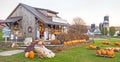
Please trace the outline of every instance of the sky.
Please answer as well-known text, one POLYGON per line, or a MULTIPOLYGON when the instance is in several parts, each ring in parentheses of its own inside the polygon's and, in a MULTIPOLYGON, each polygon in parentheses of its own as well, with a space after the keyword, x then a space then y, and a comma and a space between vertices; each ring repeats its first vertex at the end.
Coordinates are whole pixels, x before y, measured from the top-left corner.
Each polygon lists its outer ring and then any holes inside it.
POLYGON ((73 18, 78 17, 82 18, 85 21, 86 25, 90 25, 94 23, 94 24, 99 25, 99 23, 102 23, 104 19, 103 20, 104 16, 108 15, 109 17, 109 22, 110 26, 120 26, 120 0, 0 0, 0 19, 1 19, 5 20, 9 15, 15 8, 19 3, 23 3, 28 5, 30 6, 42 8, 49 9, 60 13, 57 15, 64 19, 68 21, 70 23, 72 22, 73 18))

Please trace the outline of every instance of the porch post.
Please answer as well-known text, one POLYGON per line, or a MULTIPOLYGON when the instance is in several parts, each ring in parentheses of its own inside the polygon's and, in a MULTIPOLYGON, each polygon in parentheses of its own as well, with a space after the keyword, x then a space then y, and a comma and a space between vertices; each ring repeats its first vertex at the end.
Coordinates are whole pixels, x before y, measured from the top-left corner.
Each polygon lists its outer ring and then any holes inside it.
POLYGON ((49 35, 47 34, 49 33, 48 30, 48 24, 45 24, 44 36, 44 40, 48 40, 49 36, 48 38, 49 35))

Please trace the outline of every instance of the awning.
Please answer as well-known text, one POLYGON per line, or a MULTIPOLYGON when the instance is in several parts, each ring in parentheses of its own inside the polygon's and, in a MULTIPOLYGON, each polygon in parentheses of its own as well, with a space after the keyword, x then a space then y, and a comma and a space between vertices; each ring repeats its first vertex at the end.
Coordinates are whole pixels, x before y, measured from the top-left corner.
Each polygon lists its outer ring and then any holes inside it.
POLYGON ((15 22, 23 18, 21 17, 23 16, 18 16, 16 17, 11 17, 5 20, 4 22, 6 23, 15 22))
POLYGON ((3 23, 13 23, 23 18, 21 17, 23 16, 17 16, 15 17, 11 17, 7 19, 4 21, 0 22, 0 24, 3 23))

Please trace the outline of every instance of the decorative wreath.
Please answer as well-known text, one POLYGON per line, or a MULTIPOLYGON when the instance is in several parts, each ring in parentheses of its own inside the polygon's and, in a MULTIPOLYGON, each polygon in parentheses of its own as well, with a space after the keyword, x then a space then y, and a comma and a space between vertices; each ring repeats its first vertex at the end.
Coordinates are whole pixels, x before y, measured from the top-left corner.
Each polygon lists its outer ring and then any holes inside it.
POLYGON ((31 33, 32 31, 32 27, 30 25, 28 28, 28 32, 31 33))

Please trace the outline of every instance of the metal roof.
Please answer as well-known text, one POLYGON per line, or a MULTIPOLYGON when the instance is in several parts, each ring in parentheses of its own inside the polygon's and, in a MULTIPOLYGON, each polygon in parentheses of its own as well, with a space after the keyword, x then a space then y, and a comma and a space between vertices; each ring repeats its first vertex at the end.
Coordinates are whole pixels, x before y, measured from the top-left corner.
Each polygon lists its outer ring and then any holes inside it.
POLYGON ((1 21, 0 23, 6 23, 15 22, 23 18, 20 16, 16 16, 18 17, 11 17, 5 20, 6 21, 1 21))
MULTIPOLYGON (((36 16, 34 17, 36 17, 42 21, 43 22, 48 24, 61 25, 70 25, 67 23, 63 23, 53 22, 49 19, 41 12, 39 11, 34 7, 29 6, 25 4, 20 3, 19 5, 23 6, 25 8, 29 11, 34 15, 36 16)), ((45 10, 45 9, 44 8, 44 10, 45 10)), ((56 13, 57 13, 57 12, 56 11, 56 13)))
POLYGON ((48 9, 39 8, 33 7, 34 8, 37 10, 42 10, 50 12, 56 14, 57 14, 59 13, 48 9))
POLYGON ((21 17, 23 16, 17 16, 15 17, 11 17, 5 20, 4 22, 8 23, 11 22, 15 22, 23 18, 21 17))

